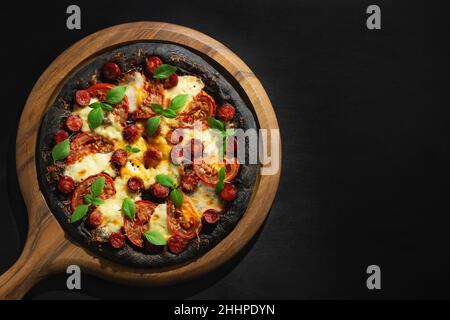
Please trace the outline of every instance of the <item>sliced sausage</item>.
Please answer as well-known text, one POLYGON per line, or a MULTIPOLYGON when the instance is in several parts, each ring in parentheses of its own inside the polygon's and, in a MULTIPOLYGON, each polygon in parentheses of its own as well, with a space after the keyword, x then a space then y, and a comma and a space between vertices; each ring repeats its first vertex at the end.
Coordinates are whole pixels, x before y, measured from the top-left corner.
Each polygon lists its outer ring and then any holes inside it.
POLYGON ((69 176, 63 176, 59 179, 58 184, 58 190, 62 193, 67 194, 73 191, 75 187, 75 183, 73 179, 69 176))
POLYGON ((81 117, 77 115, 70 115, 66 120, 65 124, 67 129, 72 132, 77 132, 81 130, 83 123, 81 117))
POLYGON ((127 162, 128 158, 128 155, 126 151, 122 149, 119 149, 115 150, 111 157, 111 164, 118 169, 119 169, 125 166, 127 162))
POLYGON ((170 189, 158 183, 156 183, 151 186, 150 190, 154 197, 159 199, 163 199, 168 197, 169 195, 170 189))
POLYGON ((144 153, 144 164, 146 168, 150 168, 150 167, 154 168, 159 164, 162 159, 162 152, 153 148, 151 148, 144 153))

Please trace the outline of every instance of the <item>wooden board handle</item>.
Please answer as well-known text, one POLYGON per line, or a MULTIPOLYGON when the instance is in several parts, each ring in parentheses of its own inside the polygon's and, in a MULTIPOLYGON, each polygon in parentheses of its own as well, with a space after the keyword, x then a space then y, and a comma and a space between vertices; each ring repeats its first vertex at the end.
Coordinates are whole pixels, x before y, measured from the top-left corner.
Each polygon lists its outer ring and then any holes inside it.
POLYGON ((38 228, 31 228, 24 249, 16 263, 0 277, 0 299, 5 300, 21 299, 28 291, 32 286, 50 274, 60 271, 53 262, 56 258, 55 254, 59 252, 57 249, 67 243, 59 226, 53 217, 47 216, 47 218, 40 222, 38 228))

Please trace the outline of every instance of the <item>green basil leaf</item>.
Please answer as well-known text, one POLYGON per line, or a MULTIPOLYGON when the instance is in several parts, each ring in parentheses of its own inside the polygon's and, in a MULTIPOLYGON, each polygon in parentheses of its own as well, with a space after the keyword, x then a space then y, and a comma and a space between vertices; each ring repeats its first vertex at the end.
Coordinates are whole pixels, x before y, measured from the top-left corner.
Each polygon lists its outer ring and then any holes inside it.
POLYGON ((122 210, 128 219, 131 220, 134 218, 136 212, 136 208, 135 204, 131 199, 127 198, 126 197, 123 201, 122 206, 122 210))
POLYGON ((167 118, 175 118, 177 116, 176 112, 170 109, 164 109, 162 115, 167 118))
POLYGON ((102 107, 102 103, 98 101, 95 102, 91 103, 93 104, 89 104, 89 107, 95 109, 101 107, 102 107))
POLYGON ((148 136, 152 136, 157 130, 160 124, 161 116, 155 116, 150 118, 149 118, 146 123, 146 131, 148 136))
POLYGON ((155 178, 158 183, 164 186, 169 188, 173 188, 175 187, 175 183, 173 179, 169 176, 164 174, 160 174, 155 177, 155 178))
POLYGON ((212 117, 208 117, 208 124, 211 129, 215 129, 221 131, 221 132, 225 131, 225 127, 223 123, 223 122, 212 117))
POLYGON ((216 190, 217 192, 221 192, 224 188, 225 172, 225 167, 223 167, 219 170, 218 175, 218 182, 216 186, 216 190))
POLYGON ((91 195, 94 197, 98 197, 103 191, 105 183, 105 177, 101 176, 103 177, 96 178, 90 187, 91 195))
POLYGON ((159 104, 152 104, 152 110, 156 113, 160 115, 163 113, 164 108, 159 104))
POLYGON ((177 68, 177 67, 167 64, 163 64, 156 68, 153 76, 154 78, 163 79, 169 78, 172 74, 176 72, 177 68))
POLYGON ((170 104, 169 109, 176 111, 177 111, 183 107, 186 103, 188 99, 189 95, 187 94, 181 94, 179 95, 178 95, 174 98, 172 100, 170 104))
POLYGON ((67 157, 70 151, 70 143, 69 139, 67 139, 55 145, 52 150, 52 157, 54 161, 58 161, 63 160, 67 157))
POLYGON ((109 111, 113 111, 114 109, 112 106, 106 103, 102 103, 101 106, 104 110, 109 111))
POLYGON ((79 205, 75 210, 71 216, 71 224, 80 220, 87 214, 89 207, 89 205, 88 205, 82 204, 84 205, 79 205))
POLYGON ((91 204, 94 198, 92 195, 88 194, 84 196, 84 201, 89 204, 91 204))
POLYGON ((122 85, 120 85, 109 90, 106 96, 106 103, 113 105, 116 104, 120 103, 123 99, 125 95, 125 92, 127 87, 122 85))
POLYGON ((159 246, 168 244, 165 238, 159 231, 155 229, 152 229, 143 234, 146 237, 147 241, 154 245, 159 245, 159 246))
POLYGON ((88 123, 91 130, 93 130, 98 127, 103 123, 104 118, 104 114, 102 108, 96 108, 92 110, 91 110, 88 115, 88 123))
POLYGON ((180 208, 182 206, 183 202, 183 193, 178 189, 173 189, 169 195, 171 200, 172 200, 176 207, 180 208))
POLYGON ((103 200, 99 198, 93 198, 92 200, 92 204, 96 206, 98 206, 104 203, 104 200, 103 200))
POLYGON ((141 151, 139 148, 128 145, 125 148, 127 152, 130 152, 137 153, 141 151))

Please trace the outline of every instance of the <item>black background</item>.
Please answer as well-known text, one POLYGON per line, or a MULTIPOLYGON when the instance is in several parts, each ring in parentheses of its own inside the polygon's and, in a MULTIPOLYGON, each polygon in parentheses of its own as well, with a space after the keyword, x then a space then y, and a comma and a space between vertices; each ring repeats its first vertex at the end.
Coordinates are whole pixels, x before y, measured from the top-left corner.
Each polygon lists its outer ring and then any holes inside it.
POLYGON ((448 208, 450 147, 449 138, 449 61, 447 16, 443 3, 428 1, 309 1, 129 1, 104 1, 12 2, 2 3, 0 22, 2 32, 1 69, 1 99, 0 214, 0 272, 5 271, 17 259, 26 238, 26 211, 18 189, 15 167, 15 138, 18 120, 27 96, 40 75, 61 52, 80 39, 100 29, 124 22, 146 20, 166 21, 187 26, 208 34, 226 45, 246 62, 259 78, 270 97, 278 117, 283 141, 283 173, 278 195, 265 225, 248 247, 227 265, 195 282, 168 288, 134 288, 115 284, 83 274, 82 292, 65 291, 65 274, 57 275, 41 282, 30 291, 25 298, 197 298, 202 299, 257 298, 449 298, 450 275, 449 271, 450 213, 448 208), (79 4, 82 10, 82 29, 77 31, 66 30, 66 9, 69 4, 79 4), (369 291, 366 287, 366 267, 372 264, 380 265, 382 273, 382 291, 369 291), (366 28, 366 7, 377 3, 382 9, 382 30, 371 31, 366 28))

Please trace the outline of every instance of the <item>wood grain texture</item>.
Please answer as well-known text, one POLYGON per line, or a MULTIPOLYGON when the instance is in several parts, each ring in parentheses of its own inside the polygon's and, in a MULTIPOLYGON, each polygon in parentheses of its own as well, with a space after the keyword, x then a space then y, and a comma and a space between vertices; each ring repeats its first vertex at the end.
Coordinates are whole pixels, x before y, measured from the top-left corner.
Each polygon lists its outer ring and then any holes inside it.
POLYGON ((195 278, 216 268, 231 258, 253 237, 264 221, 270 209, 278 187, 281 169, 281 156, 278 173, 270 176, 259 176, 249 203, 248 209, 232 232, 209 252, 195 260, 181 265, 156 269, 135 269, 119 265, 94 255, 67 237, 58 223, 49 210, 39 189, 35 161, 35 151, 39 127, 45 112, 52 104, 67 76, 90 60, 95 58, 98 53, 132 42, 154 40, 169 42, 192 48, 205 54, 216 61, 235 77, 246 93, 255 111, 260 127, 268 129, 278 129, 277 119, 269 99, 260 83, 248 66, 226 47, 215 40, 197 31, 177 25, 155 22, 137 22, 112 27, 93 34, 81 40, 65 51, 49 66, 36 83, 27 101, 20 120, 16 144, 17 166, 20 188, 28 210, 29 222, 29 229, 25 247, 18 261, 5 273, 0 277, 0 299, 19 299, 38 281, 51 274, 62 272, 71 264, 79 265, 83 272, 87 272, 106 279, 129 284, 158 286, 172 284, 195 278))

